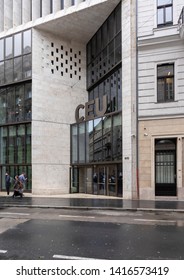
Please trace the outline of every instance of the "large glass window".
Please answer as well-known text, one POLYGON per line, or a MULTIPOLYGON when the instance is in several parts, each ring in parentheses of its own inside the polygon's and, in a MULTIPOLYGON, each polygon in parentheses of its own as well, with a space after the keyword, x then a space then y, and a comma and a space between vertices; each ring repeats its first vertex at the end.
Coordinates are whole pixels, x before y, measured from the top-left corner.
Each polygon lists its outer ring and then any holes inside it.
POLYGON ((174 101, 174 64, 166 64, 162 65, 158 65, 157 68, 157 101, 160 102, 167 102, 174 101))
POLYGON ((20 56, 22 53, 22 33, 17 33, 19 34, 15 34, 14 37, 14 56, 20 56))
POLYGON ((8 59, 12 58, 13 56, 13 41, 12 37, 7 37, 5 40, 5 58, 8 59))
POLYGON ((26 128, 26 134, 25 132, 26 138, 25 142, 26 158, 26 163, 29 163, 27 164, 31 163, 31 124, 27 124, 25 128, 26 128))
POLYGON ((100 118, 94 120, 93 134, 94 154, 94 161, 97 162, 102 161, 102 119, 100 118))
POLYGON ((6 171, 8 171, 13 179, 15 175, 20 174, 24 171, 28 175, 28 180, 26 185, 26 189, 31 189, 31 123, 23 123, 31 120, 32 102, 32 88, 30 80, 32 75, 31 38, 31 30, 26 30, 26 31, 18 33, 0 40, 0 161, 1 175, 1 188, 5 188, 4 181, 4 176, 6 171))
POLYGON ((23 78, 26 79, 31 77, 32 73, 32 65, 31 61, 32 57, 31 59, 31 54, 23 56, 23 78))
POLYGON ((15 106, 14 93, 13 88, 9 87, 6 92, 7 94, 7 116, 6 121, 9 123, 11 123, 15 122, 15 106))
POLYGON ((116 160, 121 159, 122 151, 122 125, 121 114, 117 114, 119 115, 114 115, 112 121, 113 119, 113 129, 112 144, 113 156, 113 160, 116 160))
POLYGON ((1 164, 6 164, 7 162, 7 148, 8 144, 7 139, 9 138, 7 138, 8 136, 7 131, 8 131, 7 127, 2 127, 0 131, 1 135, 1 150, 0 148, 1 154, 1 164))
POLYGON ((0 86, 2 85, 9 84, 13 82, 18 82, 23 80, 24 79, 30 79, 32 74, 32 67, 31 44, 31 30, 26 30, 26 31, 18 33, 12 36, 0 40, 0 86))
POLYGON ((78 162, 78 139, 77 137, 78 133, 77 128, 78 130, 77 125, 73 125, 71 128, 71 135, 72 151, 72 155, 71 160, 73 164, 74 164, 78 162))
POLYGON ((4 39, 1 39, 0 42, 0 61, 4 60, 4 39))
POLYGON ((112 129, 112 120, 111 116, 106 116, 108 117, 104 117, 103 124, 103 155, 103 159, 106 161, 112 160, 112 129))
POLYGON ((86 161, 88 162, 92 162, 93 160, 93 120, 86 122, 86 161))
POLYGON ((31 164, 31 124, 29 123, 30 124, 25 124, 3 127, 0 128, 0 148, 1 146, 0 153, 0 165, 7 164, 7 165, 18 164, 31 164))
POLYGON ((17 161, 19 164, 23 162, 25 162, 25 139, 26 141, 25 132, 25 126, 23 125, 19 125, 17 128, 17 139, 16 137, 17 145, 17 161))
POLYGON ((121 5, 118 5, 110 16, 91 39, 87 46, 87 77, 88 81, 87 85, 88 91, 88 106, 89 111, 84 122, 75 124, 71 126, 71 163, 74 165, 79 165, 90 164, 97 165, 100 163, 116 161, 117 163, 121 163, 122 159, 122 127, 121 113, 122 109, 122 88, 121 84, 122 80, 121 61, 121 5))
POLYGON ((173 23, 173 1, 171 0, 157 0, 157 25, 160 26, 171 24, 173 23))
POLYGON ((0 64, 0 84, 4 84, 4 61, 1 61, 0 64))
POLYGON ((24 114, 25 120, 30 120, 32 117, 32 94, 31 83, 26 83, 25 86, 25 93, 24 106, 25 116, 24 114))
POLYGON ((24 31, 23 34, 23 53, 26 54, 30 53, 31 51, 31 30, 26 30, 28 31, 24 31))
POLYGON ((121 62, 121 5, 118 5, 114 12, 110 16, 104 23, 102 26, 89 42, 87 46, 87 83, 88 89, 101 79, 116 66, 121 62))
POLYGON ((14 81, 18 81, 22 80, 22 57, 18 57, 14 59, 14 81))
POLYGON ((20 86, 15 87, 15 99, 16 115, 16 121, 19 122, 24 120, 24 86, 20 85, 20 86))
POLYGON ((122 128, 121 113, 119 114, 115 114, 106 116, 85 122, 77 124, 71 125, 71 148, 72 154, 71 158, 72 164, 77 164, 92 163, 116 160, 119 161, 122 159, 122 128))
POLYGON ((80 163, 84 163, 85 161, 85 123, 83 122, 84 123, 80 123, 79 126, 79 140, 78 144, 79 150, 79 161, 80 163))
POLYGON ((10 60, 6 60, 5 63, 5 83, 12 83, 13 81, 13 59, 8 59, 10 60))
POLYGON ((22 84, 18 86, 13 86, 5 88, 0 90, 0 124, 13 123, 31 120, 32 97, 31 84, 29 81, 28 83, 22 84))
POLYGON ((4 89, 0 89, 0 121, 3 125, 4 124, 6 123, 6 119, 7 105, 7 99, 6 90, 4 89))
POLYGON ((8 163, 10 164, 14 164, 16 161, 15 155, 16 155, 16 128, 15 126, 9 126, 8 128, 9 132, 8 143, 8 163))
MULTIPOLYGON (((89 91, 89 100, 93 100, 97 98, 101 99, 100 100, 100 105, 102 105, 102 99, 104 95, 107 96, 107 109, 106 113, 116 112, 117 111, 121 111, 122 109, 122 98, 121 73, 121 69, 119 69, 113 73, 110 77, 106 78, 103 82, 98 85, 91 91, 89 91)), ((95 110, 95 105, 94 108, 95 110)))

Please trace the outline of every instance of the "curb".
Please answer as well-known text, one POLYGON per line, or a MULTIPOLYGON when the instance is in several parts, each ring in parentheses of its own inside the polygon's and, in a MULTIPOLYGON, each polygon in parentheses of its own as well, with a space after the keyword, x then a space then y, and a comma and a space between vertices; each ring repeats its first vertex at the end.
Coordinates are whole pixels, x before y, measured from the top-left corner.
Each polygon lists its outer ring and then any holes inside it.
POLYGON ((108 211, 120 211, 139 212, 137 211, 144 212, 165 212, 170 213, 168 212, 175 213, 184 213, 184 209, 171 209, 165 208, 167 209, 159 208, 125 208, 107 207, 99 207, 81 206, 68 206, 50 205, 36 205, 16 204, 6 204, 6 203, 1 206, 0 207, 4 208, 5 207, 11 207, 30 208, 43 208, 47 209, 51 208, 56 209, 77 210, 98 210, 103 211, 101 210, 108 211))

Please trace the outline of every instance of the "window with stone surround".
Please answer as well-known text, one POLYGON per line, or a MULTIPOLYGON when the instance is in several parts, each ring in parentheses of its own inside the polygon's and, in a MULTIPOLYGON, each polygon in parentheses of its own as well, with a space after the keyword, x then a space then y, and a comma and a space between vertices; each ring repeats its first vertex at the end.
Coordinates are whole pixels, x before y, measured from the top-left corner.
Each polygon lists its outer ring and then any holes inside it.
POLYGON ((161 103, 162 102, 170 102, 174 101, 174 63, 170 63, 172 64, 166 64, 158 65, 157 68, 157 102, 161 103))
POLYGON ((157 26, 159 27, 167 25, 172 25, 173 23, 173 0, 157 0, 157 26))

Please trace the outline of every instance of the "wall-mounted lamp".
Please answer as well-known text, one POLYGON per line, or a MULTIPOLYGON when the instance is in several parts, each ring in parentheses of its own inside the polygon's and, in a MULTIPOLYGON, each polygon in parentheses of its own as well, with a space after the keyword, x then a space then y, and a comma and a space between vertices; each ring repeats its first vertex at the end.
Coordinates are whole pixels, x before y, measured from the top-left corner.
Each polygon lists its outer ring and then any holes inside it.
POLYGON ((144 136, 148 136, 148 134, 146 133, 144 133, 144 136))

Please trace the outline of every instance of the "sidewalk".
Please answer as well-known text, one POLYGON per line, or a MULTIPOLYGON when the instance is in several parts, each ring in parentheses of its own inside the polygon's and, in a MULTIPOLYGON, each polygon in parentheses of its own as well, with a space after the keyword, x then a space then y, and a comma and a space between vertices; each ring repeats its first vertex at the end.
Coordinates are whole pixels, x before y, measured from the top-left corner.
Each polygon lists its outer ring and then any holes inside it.
POLYGON ((13 199, 11 193, 9 197, 5 192, 0 192, 0 207, 20 207, 43 208, 47 208, 70 209, 80 209, 89 210, 94 209, 99 210, 136 211, 153 211, 184 212, 184 201, 176 201, 148 200, 125 200, 121 198, 94 195, 80 194, 69 194, 54 196, 35 196, 29 193, 25 193, 25 197, 21 198, 17 197, 13 199))

